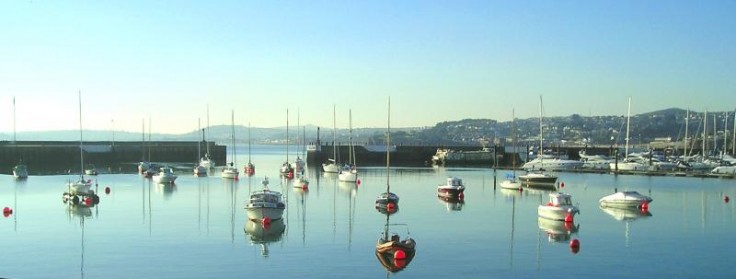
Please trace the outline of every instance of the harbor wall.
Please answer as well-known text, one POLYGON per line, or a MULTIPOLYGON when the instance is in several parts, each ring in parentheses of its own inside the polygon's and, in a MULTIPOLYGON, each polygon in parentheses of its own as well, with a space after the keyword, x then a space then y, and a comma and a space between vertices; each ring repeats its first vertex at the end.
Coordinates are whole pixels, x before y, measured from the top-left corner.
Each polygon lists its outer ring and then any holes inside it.
MULTIPOLYGON (((155 162, 180 163, 198 163, 198 144, 201 144, 201 153, 203 157, 208 144, 209 145, 211 156, 216 162, 226 162, 226 147, 213 142, 155 141, 143 143, 139 142, 133 142, 90 141, 83 142, 84 164, 94 164, 98 170, 113 169, 123 171, 135 170, 139 161, 144 160, 155 162)), ((66 170, 78 170, 80 166, 80 146, 78 141, 19 141, 15 142, 4 141, 0 143, 0 173, 7 174, 12 173, 12 167, 22 159, 30 168, 31 173, 35 174, 44 173, 56 173, 66 170)))

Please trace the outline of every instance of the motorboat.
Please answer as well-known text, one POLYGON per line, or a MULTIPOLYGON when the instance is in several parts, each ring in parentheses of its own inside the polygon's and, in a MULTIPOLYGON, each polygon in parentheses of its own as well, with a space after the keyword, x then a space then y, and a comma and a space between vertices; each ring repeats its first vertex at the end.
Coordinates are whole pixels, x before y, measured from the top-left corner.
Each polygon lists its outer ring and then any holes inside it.
POLYGON ((152 178, 154 182, 162 184, 169 184, 174 183, 178 176, 174 173, 173 168, 169 167, 161 167, 158 173, 154 175, 153 176, 152 178))
POLYGON ((539 205, 538 210, 538 216, 544 218, 552 220, 565 221, 572 221, 575 214, 579 213, 578 207, 572 204, 571 195, 565 193, 559 192, 549 193, 549 202, 546 204, 539 205))
POLYGON ((13 167, 13 176, 17 179, 24 179, 28 177, 28 168, 22 161, 13 167))
POLYGON ((601 207, 628 208, 642 208, 645 203, 648 208, 648 204, 654 200, 647 196, 641 194, 636 191, 624 191, 622 192, 617 192, 613 194, 603 197, 599 201, 601 207))
POLYGON ((711 174, 720 175, 736 175, 736 166, 717 166, 719 167, 715 167, 711 172, 711 174))
POLYGON ((454 197, 463 198, 464 194, 465 187, 461 179, 457 177, 448 177, 445 184, 437 185, 437 192, 438 196, 443 197, 454 197))
POLYGON ((531 185, 543 184, 550 185, 554 185, 556 182, 558 177, 554 175, 548 173, 540 172, 529 172, 529 173, 519 176, 519 179, 522 184, 531 185))
POLYGON ((80 179, 76 181, 69 181, 67 184, 68 189, 69 193, 74 194, 72 195, 81 194, 86 194, 90 192, 90 188, 92 184, 92 180, 86 180, 82 177, 80 175, 80 179))
MULTIPOLYGON (((416 251, 416 241, 408 235, 403 239, 396 233, 390 232, 390 214, 386 214, 386 223, 381 238, 377 241, 375 253, 379 261, 388 272, 397 272, 402 270, 411 262, 415 255, 416 251)), ((392 224, 396 226, 400 224, 392 224)))
POLYGON ((204 166, 198 165, 193 169, 193 171, 195 176, 201 177, 203 176, 207 176, 207 172, 208 170, 204 166))
POLYGON ((254 192, 250 194, 249 200, 245 207, 248 219, 263 222, 268 222, 281 219, 285 208, 281 192, 273 191, 268 188, 268 178, 265 178, 263 182, 263 189, 254 192))

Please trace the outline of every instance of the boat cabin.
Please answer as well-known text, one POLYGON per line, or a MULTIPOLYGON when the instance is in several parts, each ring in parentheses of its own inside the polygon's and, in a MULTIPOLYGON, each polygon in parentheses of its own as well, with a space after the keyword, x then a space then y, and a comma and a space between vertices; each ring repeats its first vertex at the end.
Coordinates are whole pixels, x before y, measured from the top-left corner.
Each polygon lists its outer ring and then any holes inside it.
POLYGON ((450 186, 457 186, 455 187, 463 186, 462 179, 455 177, 450 177, 448 178, 447 179, 447 185, 450 186))
POLYGON ((571 200, 571 196, 569 194, 561 193, 551 193, 550 195, 549 193, 550 200, 547 205, 552 206, 569 206, 573 205, 571 200))

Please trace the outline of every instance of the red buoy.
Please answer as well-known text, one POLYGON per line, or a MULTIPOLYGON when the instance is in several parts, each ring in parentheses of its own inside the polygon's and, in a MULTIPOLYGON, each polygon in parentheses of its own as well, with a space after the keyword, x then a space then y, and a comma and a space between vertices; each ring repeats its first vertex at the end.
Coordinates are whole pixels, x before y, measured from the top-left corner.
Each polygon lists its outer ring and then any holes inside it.
POLYGON ((109 186, 105 188, 105 193, 108 194, 112 191, 111 190, 109 186))
POLYGON ((561 182, 560 184, 560 188, 564 188, 565 187, 564 182, 561 182))
POLYGON ((725 194, 723 199, 725 203, 728 203, 730 200, 730 198, 726 195, 725 194))
POLYGON ((458 198, 461 200, 465 199, 464 198, 464 194, 465 193, 461 192, 458 194, 458 198))
POLYGON ((567 213, 564 219, 564 222, 568 223, 572 223, 573 222, 573 218, 572 214, 568 213, 567 213))
POLYGON ((361 184, 361 180, 360 179, 356 179, 356 184, 359 186, 361 184))
POLYGON ((577 254, 580 250, 580 244, 578 240, 576 239, 574 239, 570 241, 570 249, 573 254, 577 254))
POLYGON ((400 269, 405 267, 406 265, 406 260, 402 259, 394 259, 393 263, 395 267, 395 268, 400 269))
POLYGON ((398 260, 402 260, 406 259, 406 254, 404 250, 399 249, 394 252, 394 259, 398 260))
POLYGON ((307 191, 308 189, 308 184, 304 183, 303 185, 302 183, 302 189, 303 191, 307 191))
POLYGON ((12 209, 8 207, 4 207, 3 212, 4 217, 8 217, 12 214, 13 210, 12 209))
POLYGON ((395 208, 395 204, 391 202, 387 204, 387 210, 389 211, 393 211, 395 208))
POLYGON ((640 207, 642 211, 646 211, 644 212, 648 211, 649 208, 648 203, 649 202, 643 202, 640 207))
POLYGON ((271 219, 268 217, 264 217, 262 220, 262 224, 265 226, 269 226, 271 223, 271 219))
POLYGON ((93 201, 91 197, 86 197, 84 201, 87 206, 90 206, 91 205, 93 201))

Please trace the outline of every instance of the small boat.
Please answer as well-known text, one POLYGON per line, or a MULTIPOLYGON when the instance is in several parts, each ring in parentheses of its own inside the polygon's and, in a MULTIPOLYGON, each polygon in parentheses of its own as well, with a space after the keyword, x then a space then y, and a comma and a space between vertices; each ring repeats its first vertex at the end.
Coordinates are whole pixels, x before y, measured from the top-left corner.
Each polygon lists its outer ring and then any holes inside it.
POLYGON ((166 183, 172 184, 174 183, 178 176, 176 175, 171 167, 161 167, 159 172, 156 174, 152 176, 153 181, 157 183, 164 184, 168 184, 166 183))
MULTIPOLYGON (((383 232, 382 237, 377 241, 375 253, 379 261, 386 270, 393 273, 403 270, 412 260, 414 258, 416 251, 416 243, 414 239, 408 236, 402 240, 398 234, 394 233, 389 234, 390 226, 390 214, 387 214, 386 221, 383 232)), ((395 227, 398 224, 394 224, 395 227)))
POLYGON ((239 172, 236 166, 237 158, 235 143, 234 114, 234 109, 231 113, 231 149, 232 153, 231 154, 232 162, 226 165, 226 167, 222 169, 221 176, 222 178, 233 179, 237 180, 239 176, 239 172))
POLYGON ((309 181, 307 177, 303 175, 298 175, 296 179, 293 180, 293 187, 296 188, 307 189, 309 185, 309 181))
POLYGON ((385 212, 389 214, 398 211, 399 196, 394 193, 390 192, 390 150, 390 99, 389 97, 388 114, 388 122, 386 144, 386 191, 378 195, 376 199, 375 204, 376 209, 380 212, 385 212))
POLYGON ((645 203, 647 205, 653 201, 653 199, 647 196, 641 194, 636 191, 625 191, 621 192, 618 192, 604 197, 599 200, 601 207, 626 208, 642 208, 645 203))
POLYGON ((523 189, 522 185, 516 178, 513 174, 507 174, 507 175, 506 179, 499 183, 500 188, 505 189, 512 190, 516 190, 518 191, 523 189))
POLYGON ((276 191, 271 191, 268 187, 269 182, 267 177, 263 182, 263 189, 250 194, 249 202, 245 206, 247 216, 249 220, 260 221, 265 223, 280 219, 281 219, 285 208, 285 205, 282 199, 282 194, 276 191))
POLYGON ((327 164, 323 164, 323 171, 327 173, 338 173, 340 169, 340 167, 339 167, 334 159, 328 159, 328 163, 327 164))
POLYGON ((438 185, 437 190, 437 195, 441 197, 452 197, 463 198, 464 194, 465 187, 461 179, 457 177, 448 177, 445 184, 438 185))
MULTIPOLYGON (((193 171, 194 175, 198 177, 203 177, 208 175, 207 171, 209 170, 205 167, 201 165, 197 164, 194 168, 193 171)), ((201 142, 198 142, 197 148, 197 152, 198 154, 196 159, 195 157, 195 160, 201 158, 201 142)), ((204 129, 201 129, 201 126, 199 118, 198 121, 198 129, 203 132, 202 133, 202 142, 206 141, 204 139, 205 135, 204 133, 204 129)))
POLYGON ((71 181, 67 183, 67 186, 70 194, 86 194, 90 192, 90 188, 92 184, 92 180, 86 180, 81 176, 80 175, 80 179, 76 181, 72 182, 71 181))
POLYGON ((571 195, 565 193, 559 192, 549 193, 550 200, 547 204, 539 205, 538 210, 538 216, 543 218, 560 221, 571 221, 575 214, 579 213, 578 207, 572 204, 571 195))
POLYGON ((26 165, 21 160, 18 164, 13 167, 13 176, 17 179, 24 179, 28 177, 28 169, 26 165))
POLYGON ((350 109, 349 114, 349 156, 348 163, 344 165, 340 172, 338 176, 339 181, 346 182, 357 183, 358 177, 357 162, 354 147, 352 133, 352 113, 350 109))
POLYGON ((333 153, 333 157, 329 159, 328 158, 328 163, 324 163, 322 164, 323 170, 325 173, 339 173, 340 169, 340 168, 336 161, 337 156, 336 137, 336 122, 335 105, 333 105, 333 143, 332 147, 333 153))
POLYGON ((292 179, 294 176, 294 170, 289 162, 287 161, 282 164, 279 171, 281 175, 288 179, 292 179))
POLYGON ((338 180, 342 182, 347 182, 356 183, 357 181, 357 168, 353 165, 344 165, 342 169, 338 175, 338 180))
POLYGON ((193 171, 195 176, 201 177, 206 176, 207 176, 207 168, 204 167, 200 165, 196 165, 193 171))
POLYGON ((544 185, 554 185, 557 180, 557 176, 548 173, 538 172, 531 172, 524 175, 519 176, 519 179, 522 183, 530 186, 543 184, 544 185))
POLYGON ((84 171, 86 175, 90 175, 93 176, 98 175, 98 171, 97 171, 95 166, 92 164, 88 164, 84 171))

